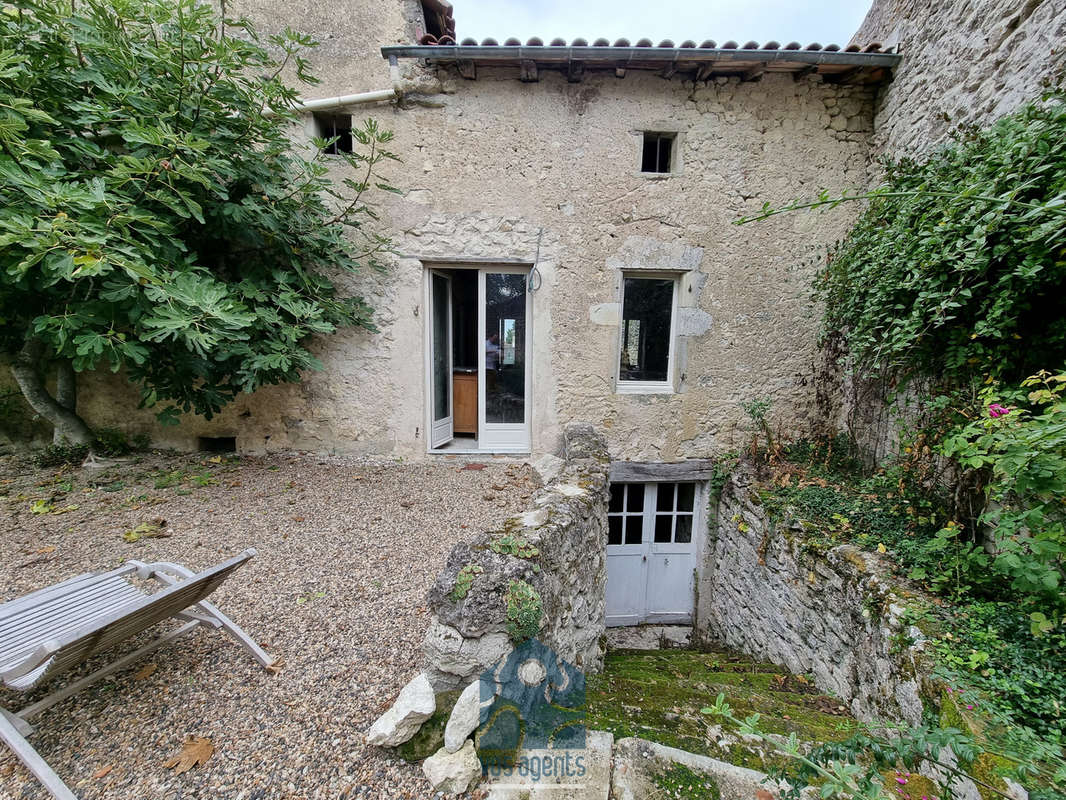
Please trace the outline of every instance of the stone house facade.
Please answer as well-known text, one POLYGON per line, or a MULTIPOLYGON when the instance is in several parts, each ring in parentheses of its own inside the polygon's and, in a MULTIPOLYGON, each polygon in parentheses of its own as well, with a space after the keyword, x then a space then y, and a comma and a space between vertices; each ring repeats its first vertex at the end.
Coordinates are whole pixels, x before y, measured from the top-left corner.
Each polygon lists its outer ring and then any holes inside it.
MULTIPOLYGON (((448 371, 456 415, 470 390, 460 387, 460 370, 475 370, 475 422, 453 420, 452 451, 553 453, 560 447, 562 425, 581 419, 605 429, 613 459, 673 463, 738 447, 747 434, 742 402, 772 396, 774 423, 799 434, 817 422, 812 377, 817 316, 808 299, 808 282, 825 248, 846 231, 855 211, 790 215, 741 227, 733 221, 773 202, 868 184, 876 91, 899 59, 894 53, 744 42, 697 46, 521 47, 422 45, 444 6, 434 1, 350 2, 308 9, 266 0, 246 0, 231 11, 249 14, 266 31, 288 25, 309 32, 323 43, 314 53, 317 98, 396 89, 387 100, 318 110, 294 136, 307 142, 325 124, 371 116, 395 133, 394 149, 403 160, 386 174, 405 194, 386 199, 381 211, 397 252, 386 275, 361 275, 352 285, 375 306, 380 333, 347 332, 324 339, 318 349, 325 368, 297 386, 271 387, 241 400, 211 422, 189 417, 178 428, 150 430, 158 443, 188 448, 201 437, 231 438, 242 453, 287 449, 424 458, 443 437, 435 437, 433 369, 448 371), (433 347, 431 274, 451 280, 451 358, 442 367, 433 347), (507 317, 479 320, 478 280, 489 293, 525 285, 527 306, 507 317), (499 365, 479 373, 479 347, 493 335, 478 325, 509 325, 519 344, 503 342, 499 365), (648 137, 670 163, 642 165, 648 137)), ((131 419, 120 376, 103 392, 82 392, 92 424, 152 425, 148 416, 131 419)))
MULTIPOLYGON (((828 247, 845 234, 859 207, 790 214, 738 227, 736 220, 770 204, 868 186, 877 179, 877 156, 919 153, 939 142, 955 123, 985 123, 1035 95, 1066 64, 1066 8, 1060 0, 957 0, 936 4, 907 0, 877 0, 852 43, 844 47, 796 43, 456 40, 462 27, 444 0, 354 0, 300 5, 273 0, 237 0, 228 11, 250 16, 264 33, 292 26, 321 41, 311 58, 321 82, 293 135, 303 146, 371 116, 396 135, 392 148, 403 159, 385 174, 404 193, 381 199, 382 224, 396 246, 389 270, 349 280, 377 311, 378 333, 343 331, 316 344, 324 368, 297 385, 270 387, 241 399, 212 421, 189 417, 177 428, 159 428, 148 412, 135 412, 136 396, 121 376, 91 376, 93 390, 80 392, 79 410, 90 424, 150 433, 157 444, 185 449, 214 444, 250 454, 284 450, 423 459, 458 454, 556 454, 570 423, 590 423, 603 432, 613 466, 608 523, 607 623, 691 621, 704 559, 709 458, 745 444, 750 424, 742 404, 772 398, 771 425, 796 436, 834 423, 816 393, 818 309, 809 300, 809 283, 828 247)), ((331 166, 339 180, 348 168, 339 158, 331 166)))

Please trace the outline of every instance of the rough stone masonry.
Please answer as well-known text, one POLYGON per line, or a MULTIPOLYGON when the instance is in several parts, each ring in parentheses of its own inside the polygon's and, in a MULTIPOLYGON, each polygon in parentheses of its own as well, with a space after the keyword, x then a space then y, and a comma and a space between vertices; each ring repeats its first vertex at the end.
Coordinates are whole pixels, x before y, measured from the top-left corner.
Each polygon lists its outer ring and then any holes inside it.
POLYGON ((700 625, 703 633, 753 656, 784 665, 796 674, 811 673, 817 686, 847 702, 853 715, 865 721, 892 719, 920 725, 922 713, 917 655, 922 635, 902 620, 903 608, 876 557, 845 544, 822 554, 804 546, 804 532, 773 523, 752 489, 752 474, 742 469, 733 474, 724 487, 701 586, 700 625))
POLYGON ((587 673, 602 667, 605 610, 607 509, 609 460, 603 438, 588 424, 572 424, 565 430, 565 459, 557 475, 533 497, 531 509, 506 521, 501 529, 482 534, 471 542, 456 545, 426 599, 433 617, 424 644, 428 674, 437 692, 463 687, 508 654, 514 645, 519 616, 528 611, 535 620, 520 636, 538 639, 563 659, 587 673), (517 587, 530 586, 533 594, 517 587))

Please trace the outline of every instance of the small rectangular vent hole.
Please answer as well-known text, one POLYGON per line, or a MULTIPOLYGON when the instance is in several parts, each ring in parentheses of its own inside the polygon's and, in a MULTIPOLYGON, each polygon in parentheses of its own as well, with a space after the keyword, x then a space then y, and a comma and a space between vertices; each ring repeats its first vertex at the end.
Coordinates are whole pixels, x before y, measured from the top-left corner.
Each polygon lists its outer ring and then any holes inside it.
POLYGON ((198 448, 200 451, 216 453, 232 453, 236 452, 236 437, 231 436, 229 437, 198 437, 198 448))

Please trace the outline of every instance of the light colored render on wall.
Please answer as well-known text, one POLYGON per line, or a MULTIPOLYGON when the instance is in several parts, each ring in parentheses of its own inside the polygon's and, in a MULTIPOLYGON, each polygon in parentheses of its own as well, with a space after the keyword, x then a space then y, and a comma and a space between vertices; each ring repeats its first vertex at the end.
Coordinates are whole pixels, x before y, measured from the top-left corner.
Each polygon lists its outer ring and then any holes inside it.
MULTIPOLYGON (((738 445, 747 434, 739 401, 773 396, 775 421, 789 431, 804 432, 817 419, 811 378, 818 314, 807 296, 814 258, 847 229, 855 210, 789 215, 738 228, 733 220, 763 205, 866 184, 873 106, 870 88, 824 84, 817 76, 766 75, 753 83, 719 77, 706 84, 631 72, 623 79, 593 72, 577 85, 545 70, 539 83, 521 84, 514 70, 481 69, 476 82, 402 63, 412 93, 400 103, 352 109, 357 122, 370 115, 395 132, 393 148, 404 161, 387 169, 389 181, 405 190, 404 198, 387 197, 381 214, 399 253, 385 274, 364 274, 345 281, 376 307, 379 333, 346 331, 315 344, 325 368, 297 386, 269 387, 239 400, 212 422, 189 417, 177 428, 159 429, 147 412, 129 413, 135 403, 120 378, 100 376, 107 391, 82 391, 83 411, 93 424, 152 430, 158 444, 187 448, 201 435, 236 435, 242 452, 288 450, 425 457, 423 257, 534 259, 540 231, 542 287, 534 298, 533 448, 536 453, 556 451, 562 424, 581 419, 605 428, 613 458, 666 461, 710 455, 738 445), (621 268, 672 269, 683 275, 679 303, 675 395, 615 394, 621 268), (641 131, 668 129, 679 131, 681 174, 650 179, 636 171, 641 131)), ((307 96, 327 96, 387 86, 389 70, 376 47, 409 35, 409 3, 348 3, 346 16, 318 9, 312 16, 274 1, 245 2, 266 30, 290 24, 336 43, 313 54, 316 72, 326 80, 307 96)))
MULTIPOLYGON (((380 333, 347 332, 323 340, 317 348, 326 367, 297 387, 274 387, 242 399, 212 424, 193 420, 158 437, 179 447, 195 435, 237 435, 242 451, 289 449, 417 456, 424 454, 422 257, 534 259, 540 229, 542 288, 534 297, 534 451, 555 451, 560 424, 579 419, 606 427, 613 458, 667 460, 707 455, 736 445, 744 434, 740 401, 773 395, 777 420, 788 430, 801 431, 814 421, 813 391, 810 386, 817 315, 807 296, 812 257, 846 230, 852 212, 787 216, 739 228, 732 221, 762 205, 865 183, 872 105, 870 89, 825 85, 815 78, 767 75, 760 83, 721 79, 704 86, 636 74, 623 79, 595 74, 579 85, 547 73, 538 84, 520 84, 511 73, 483 73, 476 82, 448 78, 430 107, 358 109, 394 131, 402 164, 389 167, 388 177, 408 195, 386 201, 383 213, 400 255, 385 275, 362 275, 352 282, 377 308, 380 333), (619 301, 621 267, 682 271, 676 395, 618 395, 613 391, 618 331, 611 306, 619 301), (684 173, 652 181, 632 170, 638 130, 665 119, 684 129, 684 173)), ((129 419, 126 410, 104 394, 86 410, 96 425, 129 419)))

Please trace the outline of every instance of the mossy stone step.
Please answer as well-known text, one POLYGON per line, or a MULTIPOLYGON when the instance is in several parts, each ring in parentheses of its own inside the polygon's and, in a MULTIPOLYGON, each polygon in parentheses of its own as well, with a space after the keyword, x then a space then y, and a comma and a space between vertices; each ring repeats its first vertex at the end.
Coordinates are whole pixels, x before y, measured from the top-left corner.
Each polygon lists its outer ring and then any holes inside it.
POLYGON ((816 743, 845 740, 854 723, 839 700, 824 695, 804 677, 791 675, 786 669, 727 651, 710 652, 617 650, 607 654, 603 673, 589 677, 587 691, 587 727, 612 732, 616 738, 637 737, 762 771, 784 762, 779 756, 771 755, 765 745, 752 745, 718 728, 715 719, 700 710, 712 704, 719 693, 723 693, 739 718, 760 713, 760 728, 768 733, 786 736, 795 733, 801 741, 816 743))

